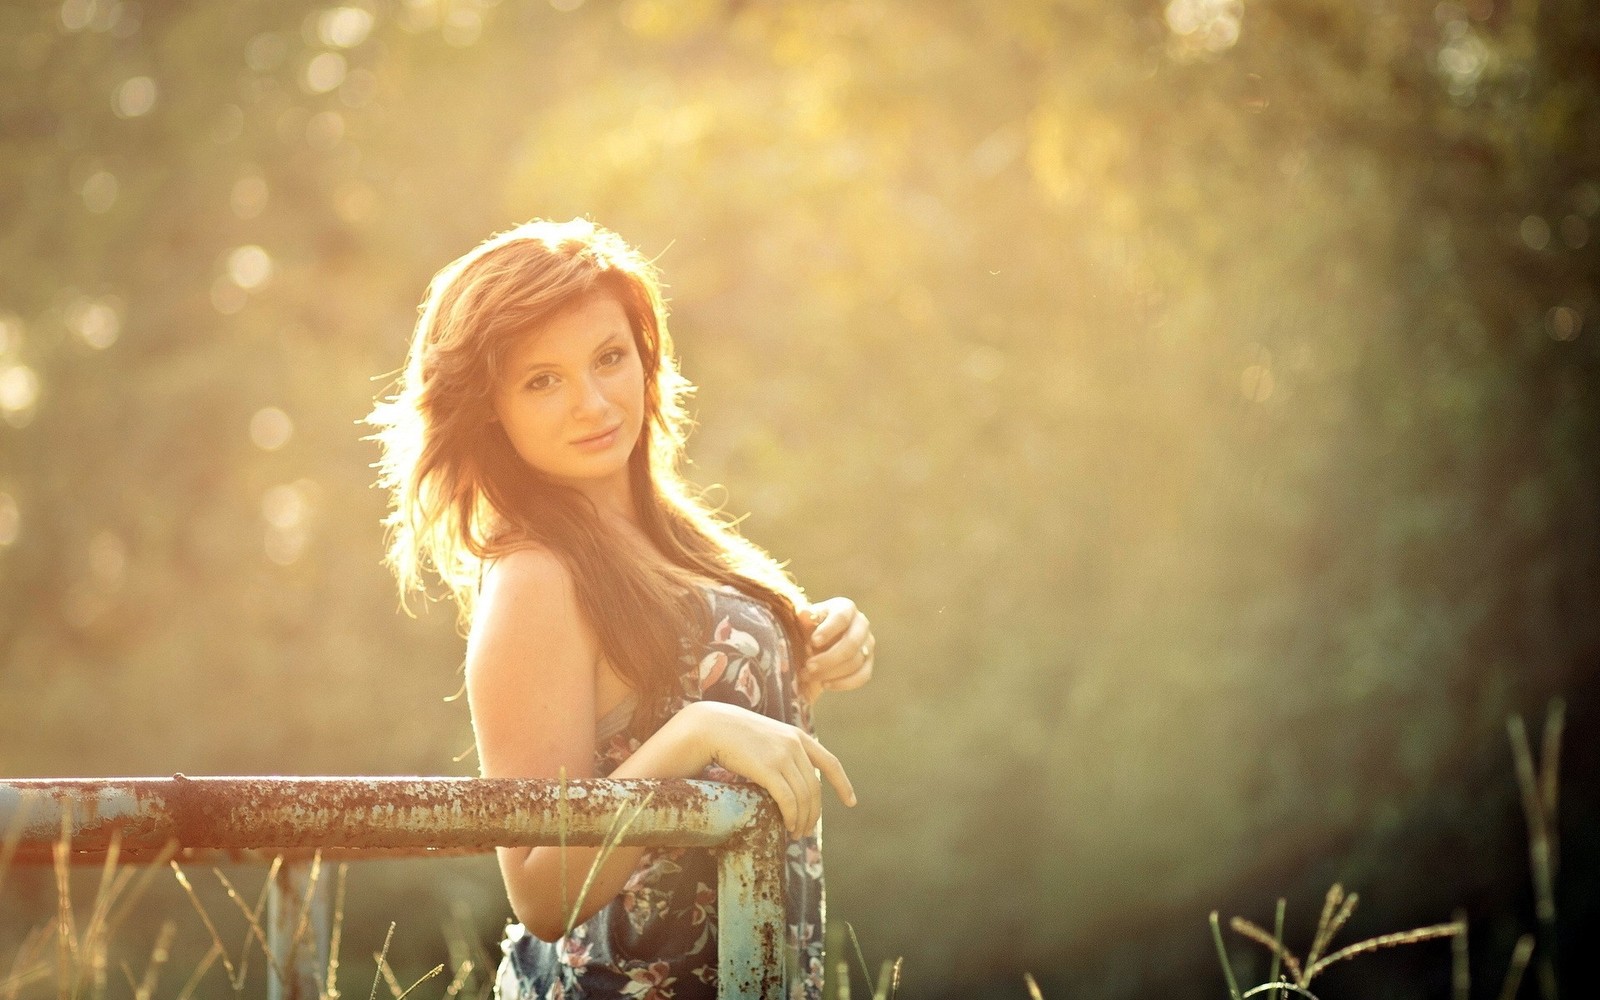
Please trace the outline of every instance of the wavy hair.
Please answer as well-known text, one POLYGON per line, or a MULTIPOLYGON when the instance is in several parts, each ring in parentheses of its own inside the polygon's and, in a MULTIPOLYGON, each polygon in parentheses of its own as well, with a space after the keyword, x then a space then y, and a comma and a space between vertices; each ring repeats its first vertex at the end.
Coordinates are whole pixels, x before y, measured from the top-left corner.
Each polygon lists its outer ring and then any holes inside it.
POLYGON ((396 392, 378 402, 368 419, 381 450, 378 485, 390 492, 387 563, 395 573, 403 601, 428 591, 428 577, 437 575, 455 601, 463 628, 469 624, 484 565, 519 548, 542 546, 563 560, 573 579, 579 606, 610 665, 649 703, 659 703, 677 678, 686 630, 705 627, 706 607, 693 588, 696 577, 735 587, 769 606, 797 654, 805 647, 796 609, 801 591, 773 559, 745 539, 686 482, 680 470, 689 422, 683 403, 692 386, 678 372, 658 277, 652 263, 614 233, 586 220, 532 221, 493 236, 438 272, 430 282, 396 392), (613 296, 627 316, 645 375, 643 427, 628 462, 633 499, 643 532, 671 565, 664 568, 638 558, 583 494, 548 478, 520 459, 492 411, 492 396, 512 349, 564 309, 595 293, 613 296))

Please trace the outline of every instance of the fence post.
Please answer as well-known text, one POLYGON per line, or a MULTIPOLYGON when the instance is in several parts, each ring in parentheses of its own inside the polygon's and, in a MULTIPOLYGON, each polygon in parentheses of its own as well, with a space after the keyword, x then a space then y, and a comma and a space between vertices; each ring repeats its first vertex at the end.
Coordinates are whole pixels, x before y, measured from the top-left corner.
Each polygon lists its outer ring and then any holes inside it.
POLYGON ((786 833, 770 800, 764 804, 760 819, 726 844, 720 852, 718 898, 718 999, 745 998, 752 1000, 788 1000, 791 976, 805 970, 792 970, 787 945, 784 881, 786 833))
POLYGON ((271 954, 268 973, 268 1000, 316 1000, 323 995, 329 960, 328 952, 331 933, 330 896, 321 871, 313 881, 314 862, 301 860, 286 862, 278 868, 271 885, 268 898, 268 942, 271 954))

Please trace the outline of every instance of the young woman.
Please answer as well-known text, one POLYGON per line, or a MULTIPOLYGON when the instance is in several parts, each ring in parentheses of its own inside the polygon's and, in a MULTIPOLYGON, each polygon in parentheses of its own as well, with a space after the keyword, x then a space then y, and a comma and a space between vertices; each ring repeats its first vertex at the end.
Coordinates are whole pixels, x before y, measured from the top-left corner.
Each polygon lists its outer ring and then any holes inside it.
MULTIPOLYGON (((708 778, 752 781, 774 797, 791 836, 786 884, 790 946, 799 964, 794 995, 816 1000, 822 983, 821 773, 848 806, 856 800, 842 765, 812 735, 810 706, 822 691, 856 689, 871 677, 875 641, 867 619, 844 597, 809 605, 781 567, 700 502, 678 472, 688 422, 681 402, 690 387, 677 371, 659 286, 651 264, 615 234, 584 220, 532 222, 493 237, 440 271, 429 286, 397 394, 379 404, 371 418, 383 451, 380 483, 393 493, 389 558, 405 594, 423 589, 425 572, 442 578, 467 622, 466 686, 482 773, 489 777, 708 778)), ((506 1000, 584 997, 677 1000, 715 996, 717 963, 716 868, 710 852, 697 849, 617 849, 601 864, 569 930, 558 847, 500 849, 499 860, 516 923, 509 928, 496 992, 506 1000)), ((568 847, 564 866, 579 887, 599 851, 568 847)))

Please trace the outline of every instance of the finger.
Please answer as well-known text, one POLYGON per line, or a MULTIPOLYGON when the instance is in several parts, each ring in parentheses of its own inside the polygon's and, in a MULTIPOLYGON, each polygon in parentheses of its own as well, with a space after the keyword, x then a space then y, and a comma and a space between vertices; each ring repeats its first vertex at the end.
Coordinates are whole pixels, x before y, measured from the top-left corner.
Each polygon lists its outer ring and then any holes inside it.
POLYGON ((789 834, 792 839, 797 839, 805 834, 814 818, 813 811, 814 807, 806 788, 807 783, 803 772, 805 768, 793 761, 789 761, 784 768, 784 777, 794 798, 795 804, 792 821, 787 825, 789 834))
POLYGON ((841 800, 848 806, 854 806, 857 801, 856 794, 842 764, 837 757, 817 740, 801 731, 809 759, 821 771, 823 776, 835 790, 841 800))
POLYGON ((778 806, 785 828, 792 831, 799 821, 799 800, 788 774, 785 770, 779 769, 768 775, 760 783, 778 806))
POLYGON ((812 632, 812 645, 814 649, 825 649, 837 642, 839 636, 844 634, 858 614, 855 604, 846 598, 834 598, 818 606, 824 608, 826 612, 825 616, 812 632))
POLYGON ((864 616, 859 616, 856 624, 852 625, 849 632, 829 649, 819 652, 806 661, 806 676, 821 681, 835 680, 852 675, 871 660, 876 643, 864 616))
POLYGON ((830 692, 855 690, 863 686, 871 679, 873 672, 873 665, 870 656, 856 672, 845 677, 828 680, 821 683, 821 690, 830 692))
POLYGON ((803 755, 800 760, 792 762, 792 769, 789 773, 789 778, 799 797, 799 822, 792 832, 795 840, 805 836, 815 829, 820 813, 820 785, 808 760, 803 755))

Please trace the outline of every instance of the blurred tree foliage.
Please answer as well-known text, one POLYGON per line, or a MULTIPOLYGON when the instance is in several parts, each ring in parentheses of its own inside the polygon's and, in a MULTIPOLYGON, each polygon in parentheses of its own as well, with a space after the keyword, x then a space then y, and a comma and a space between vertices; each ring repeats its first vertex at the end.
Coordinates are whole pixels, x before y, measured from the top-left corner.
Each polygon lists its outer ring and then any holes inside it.
MULTIPOLYGON (((1595 398, 1600 367, 1600 27, 1583 0, 1380 3, 1335 0, 1046 1, 464 0, 135 2, 15 0, 0 10, 0 773, 471 772, 465 709, 447 703, 461 651, 450 611, 397 615, 360 419, 401 362, 416 303, 431 272, 490 232, 527 217, 594 217, 661 257, 687 373, 702 385, 694 469, 815 594, 850 593, 873 614, 884 652, 874 685, 824 703, 824 734, 853 771, 864 806, 830 818, 831 909, 860 926, 870 950, 908 955, 909 991, 928 996, 1032 971, 1126 997, 1158 977, 1134 938, 1174 921, 1204 954, 1199 916, 1249 880, 1307 870, 1396 887, 1367 917, 1442 916, 1459 896, 1519 879, 1504 833, 1502 717, 1563 689, 1583 703, 1600 647, 1600 426, 1595 398)), ((498 922, 492 868, 473 897, 498 922)))

